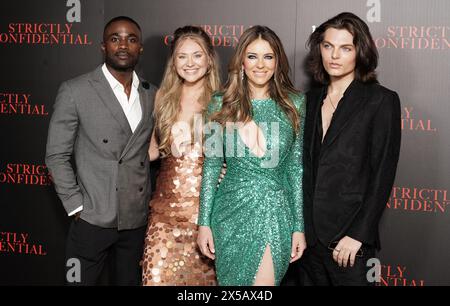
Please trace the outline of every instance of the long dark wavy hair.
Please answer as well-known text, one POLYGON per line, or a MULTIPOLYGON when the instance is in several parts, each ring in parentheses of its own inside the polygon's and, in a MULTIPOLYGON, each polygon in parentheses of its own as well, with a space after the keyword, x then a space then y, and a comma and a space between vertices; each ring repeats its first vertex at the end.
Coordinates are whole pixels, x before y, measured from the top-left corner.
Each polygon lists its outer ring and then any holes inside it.
POLYGON ((355 79, 365 83, 378 82, 375 70, 378 64, 378 52, 374 41, 371 35, 369 28, 365 22, 353 13, 347 12, 343 12, 321 24, 310 36, 307 42, 310 51, 307 58, 306 63, 307 68, 317 82, 324 84, 329 83, 329 76, 323 66, 322 61, 320 46, 324 38, 324 34, 328 28, 332 28, 340 30, 344 29, 353 35, 353 43, 356 49, 355 79))
POLYGON ((234 54, 229 64, 228 73, 228 79, 224 89, 222 110, 212 116, 211 120, 219 122, 223 125, 227 122, 247 122, 251 120, 252 116, 251 112, 252 108, 250 94, 250 90, 247 77, 241 78, 241 68, 243 64, 246 50, 249 45, 254 41, 260 38, 268 42, 274 52, 276 63, 275 73, 269 82, 269 96, 276 101, 280 107, 288 117, 292 124, 293 129, 297 132, 299 129, 299 122, 298 113, 294 105, 289 96, 290 93, 294 94, 297 93, 289 76, 289 63, 281 41, 274 31, 265 26, 257 25, 248 29, 242 34, 240 38, 234 54))

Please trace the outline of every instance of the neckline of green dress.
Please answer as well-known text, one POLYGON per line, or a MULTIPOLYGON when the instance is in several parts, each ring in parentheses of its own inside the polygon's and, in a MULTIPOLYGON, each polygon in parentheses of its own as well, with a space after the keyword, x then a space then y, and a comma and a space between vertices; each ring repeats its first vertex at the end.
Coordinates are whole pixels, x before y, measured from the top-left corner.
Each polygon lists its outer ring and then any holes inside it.
POLYGON ((270 96, 269 98, 261 99, 251 99, 251 102, 260 102, 271 101, 273 100, 270 96))

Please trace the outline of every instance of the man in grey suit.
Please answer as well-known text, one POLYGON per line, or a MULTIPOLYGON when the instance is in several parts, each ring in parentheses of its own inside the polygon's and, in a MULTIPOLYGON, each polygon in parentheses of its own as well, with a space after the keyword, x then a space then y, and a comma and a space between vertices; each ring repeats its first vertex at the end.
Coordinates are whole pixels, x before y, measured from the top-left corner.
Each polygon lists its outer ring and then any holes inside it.
POLYGON ((74 284, 96 285, 107 256, 114 256, 114 275, 117 285, 139 285, 141 280, 140 266, 148 213, 148 203, 151 191, 148 154, 149 142, 153 128, 152 111, 156 88, 148 83, 139 79, 134 70, 143 49, 141 41, 142 34, 139 25, 129 17, 119 16, 108 22, 104 28, 102 48, 105 60, 104 64, 91 72, 63 83, 59 89, 50 123, 47 142, 46 163, 54 181, 55 188, 69 216, 74 216, 68 235, 66 249, 66 259, 77 258, 80 264, 81 279, 74 284), (70 161, 72 154, 75 160, 76 172, 72 167, 70 161))

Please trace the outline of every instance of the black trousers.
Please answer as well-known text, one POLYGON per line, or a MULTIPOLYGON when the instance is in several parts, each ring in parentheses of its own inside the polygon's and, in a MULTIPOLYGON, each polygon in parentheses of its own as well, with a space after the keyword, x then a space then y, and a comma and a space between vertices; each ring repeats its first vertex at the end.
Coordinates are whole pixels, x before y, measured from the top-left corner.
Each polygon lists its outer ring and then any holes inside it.
POLYGON ((367 273, 373 266, 367 267, 367 261, 371 258, 375 257, 375 248, 364 245, 361 248, 363 252, 362 257, 356 257, 354 266, 350 268, 349 263, 346 268, 342 267, 339 267, 338 263, 333 260, 332 251, 319 242, 312 247, 308 246, 300 261, 300 267, 302 275, 303 285, 328 286, 372 286, 376 284, 373 282, 368 282, 367 273))
POLYGON ((79 272, 81 277, 77 279, 70 276, 74 276, 74 265, 67 265, 66 270, 66 280, 68 285, 98 285, 99 279, 107 259, 111 259, 113 284, 118 285, 129 285, 133 286, 141 284, 141 273, 140 260, 142 259, 143 251, 144 239, 146 228, 145 226, 135 229, 118 231, 117 228, 104 228, 93 225, 81 219, 72 221, 67 238, 66 251, 66 263, 70 261, 72 264, 74 259, 79 261, 79 272))

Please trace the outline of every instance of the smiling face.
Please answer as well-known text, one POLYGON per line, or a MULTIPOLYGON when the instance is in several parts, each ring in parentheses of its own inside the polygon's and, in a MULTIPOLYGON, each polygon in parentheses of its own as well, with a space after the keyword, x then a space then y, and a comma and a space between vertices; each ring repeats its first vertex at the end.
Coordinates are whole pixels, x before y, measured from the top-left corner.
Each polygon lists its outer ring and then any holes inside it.
POLYGON ((269 43, 265 40, 258 38, 247 46, 244 54, 243 67, 249 85, 252 90, 267 89, 270 81, 275 72, 276 66, 276 61, 275 54, 269 43))
POLYGON ((142 53, 143 49, 141 42, 141 33, 137 26, 131 22, 125 20, 122 20, 111 23, 105 31, 102 46, 102 50, 105 57, 105 63, 114 70, 119 71, 132 71, 138 62, 140 54, 142 53))
POLYGON ((185 83, 193 84, 199 82, 197 81, 202 81, 208 69, 208 57, 203 48, 195 40, 190 38, 187 38, 180 42, 178 47, 176 49, 174 57, 174 62, 175 68, 179 76, 183 79, 185 83))
POLYGON ((324 33, 324 38, 320 45, 320 49, 324 68, 329 75, 331 80, 336 79, 349 78, 353 79, 355 74, 356 60, 356 49, 353 43, 353 35, 345 29, 328 28, 324 33))

